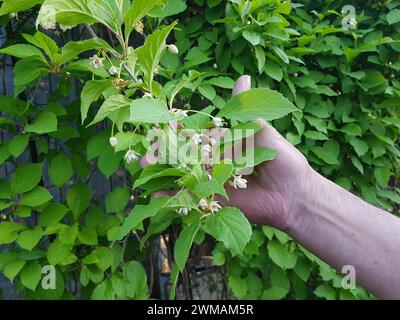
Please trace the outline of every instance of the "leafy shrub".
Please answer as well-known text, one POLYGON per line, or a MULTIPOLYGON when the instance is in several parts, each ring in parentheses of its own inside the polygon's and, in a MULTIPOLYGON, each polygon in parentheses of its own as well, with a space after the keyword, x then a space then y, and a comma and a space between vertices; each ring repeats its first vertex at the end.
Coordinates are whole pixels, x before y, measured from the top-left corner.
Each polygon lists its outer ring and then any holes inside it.
MULTIPOLYGON (((268 1, 176 0, 145 2, 115 1, 80 1, 57 0, 16 2, 4 1, 0 12, 11 36, 0 52, 14 58, 14 95, 0 96, 1 128, 5 138, 0 146, 0 163, 12 168, 11 178, 0 179, 0 207, 4 222, 0 222, 0 244, 12 244, 0 256, 0 270, 11 281, 15 281, 22 297, 64 299, 80 297, 98 299, 141 299, 150 297, 146 272, 155 241, 161 233, 168 244, 173 298, 181 271, 183 279, 188 276, 185 267, 192 246, 212 245, 213 263, 224 271, 224 283, 230 290, 226 297, 253 299, 293 299, 318 298, 363 299, 371 296, 362 289, 343 290, 340 275, 281 231, 265 226, 251 227, 240 211, 233 208, 213 206, 214 194, 224 194, 223 185, 236 173, 237 163, 224 162, 214 166, 210 173, 205 165, 192 166, 151 164, 142 170, 139 159, 153 144, 145 137, 155 127, 168 138, 171 119, 180 123, 174 130, 191 129, 197 132, 220 125, 222 116, 228 127, 241 128, 252 125, 248 122, 258 115, 257 104, 245 104, 229 95, 236 79, 243 74, 251 74, 254 89, 245 94, 263 102, 277 96, 278 104, 267 103, 261 112, 286 138, 301 150, 314 168, 345 188, 359 194, 370 203, 395 212, 400 201, 398 194, 399 80, 399 1, 377 2, 354 1, 358 22, 357 29, 343 29, 342 1, 304 1, 300 4, 282 0, 268 1), (122 177, 122 184, 101 200, 89 183, 97 170, 108 179, 122 177), (35 104, 35 96, 42 85, 42 79, 50 74, 58 86, 42 107, 35 104), (43 265, 57 266, 57 290, 45 290, 39 285, 43 265), (150 195, 165 189, 180 189, 177 194, 150 200, 150 195), (64 41, 70 27, 83 36, 77 41, 64 41), (77 100, 66 103, 76 89, 81 93, 77 100), (204 197, 207 209, 197 205, 204 197), (30 23, 37 18, 38 32, 30 23), (244 113, 232 112, 233 108, 243 108, 244 113), (272 110, 279 110, 278 116, 272 117, 272 110)), ((269 150, 255 150, 259 161, 273 160, 274 152, 269 150)))

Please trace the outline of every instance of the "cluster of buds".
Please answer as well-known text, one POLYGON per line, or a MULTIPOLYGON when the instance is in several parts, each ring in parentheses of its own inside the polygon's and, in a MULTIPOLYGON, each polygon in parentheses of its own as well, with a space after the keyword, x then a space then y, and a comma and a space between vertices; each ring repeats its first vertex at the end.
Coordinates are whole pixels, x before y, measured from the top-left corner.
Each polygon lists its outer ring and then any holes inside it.
POLYGON ((121 90, 122 89, 127 88, 129 86, 129 82, 126 80, 119 78, 117 78, 112 81, 112 83, 113 87, 121 90))
POLYGON ((142 21, 141 20, 137 22, 134 27, 135 31, 142 35, 144 34, 144 25, 142 21))
POLYGON ((206 210, 210 211, 211 213, 215 213, 219 211, 222 208, 218 201, 208 201, 204 198, 202 198, 199 202, 198 206, 201 210, 205 211, 206 210))
POLYGON ((93 68, 98 69, 102 67, 103 67, 103 59, 97 56, 98 55, 93 55, 90 59, 89 57, 90 64, 93 68))

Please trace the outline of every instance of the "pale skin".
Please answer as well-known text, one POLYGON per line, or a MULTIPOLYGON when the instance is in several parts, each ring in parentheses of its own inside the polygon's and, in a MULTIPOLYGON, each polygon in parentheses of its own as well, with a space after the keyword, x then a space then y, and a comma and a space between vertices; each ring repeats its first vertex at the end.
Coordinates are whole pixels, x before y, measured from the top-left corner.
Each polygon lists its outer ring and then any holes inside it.
MULTIPOLYGON (((241 189, 228 188, 229 201, 224 203, 240 208, 252 223, 270 225, 286 232, 304 246, 340 272, 345 265, 351 265, 355 267, 357 283, 378 297, 385 299, 400 299, 400 218, 371 205, 317 173, 308 163, 305 157, 270 125, 259 119, 258 122, 263 128, 255 137, 255 144, 277 150, 277 157, 272 161, 264 163, 256 168, 258 174, 244 177, 248 180, 248 188, 241 189)), ((239 91, 247 90, 242 87, 239 91)))

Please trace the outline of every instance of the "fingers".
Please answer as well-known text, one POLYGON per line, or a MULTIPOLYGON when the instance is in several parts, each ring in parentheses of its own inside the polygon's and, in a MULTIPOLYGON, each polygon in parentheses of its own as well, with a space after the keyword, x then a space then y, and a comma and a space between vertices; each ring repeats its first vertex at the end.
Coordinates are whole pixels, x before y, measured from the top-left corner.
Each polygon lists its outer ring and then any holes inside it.
POLYGON ((250 90, 251 86, 251 77, 248 75, 242 75, 237 81, 235 87, 234 87, 232 92, 232 96, 234 96, 240 93, 245 91, 250 90))

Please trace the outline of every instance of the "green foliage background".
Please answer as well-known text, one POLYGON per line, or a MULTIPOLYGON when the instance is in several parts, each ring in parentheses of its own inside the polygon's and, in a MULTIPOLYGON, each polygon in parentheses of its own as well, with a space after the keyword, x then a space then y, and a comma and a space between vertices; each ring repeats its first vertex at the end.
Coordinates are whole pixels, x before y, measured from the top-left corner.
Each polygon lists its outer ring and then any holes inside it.
MULTIPOLYGON (((162 22, 179 22, 169 39, 179 48, 179 56, 167 52, 161 59, 161 66, 157 80, 171 90, 184 78, 190 79, 175 100, 183 108, 188 104, 201 108, 211 105, 223 107, 237 78, 244 73, 252 76, 253 86, 278 90, 301 110, 274 121, 273 125, 291 142, 304 153, 312 166, 322 174, 371 203, 396 213, 400 204, 399 183, 400 81, 400 1, 306 1, 292 2, 276 0, 231 1, 215 0, 168 0, 164 8, 154 10, 145 20, 145 30, 152 32, 162 22), (343 30, 341 8, 350 4, 357 8, 357 29, 343 30)), ((19 19, 38 13, 32 7, 43 1, 21 1, 4 1, 0 13, 14 36, 7 45, 20 44, 18 52, 2 52, 18 57, 14 68, 16 97, 0 96, 0 127, 5 138, 0 145, 0 164, 7 163, 15 168, 11 178, 0 179, 0 207, 4 221, 0 223, 0 244, 14 244, 0 254, 0 270, 10 281, 14 281, 22 298, 49 299, 71 299, 77 297, 71 282, 80 287, 80 298, 107 299, 121 298, 140 299, 150 297, 145 273, 152 242, 143 243, 132 237, 120 243, 109 240, 125 219, 127 210, 133 207, 131 187, 140 172, 138 163, 130 165, 123 162, 124 150, 115 153, 108 142, 111 132, 109 121, 102 119, 97 127, 82 125, 81 104, 87 104, 89 120, 94 118, 97 108, 88 108, 111 84, 105 69, 91 69, 87 59, 74 60, 75 54, 68 56, 62 32, 46 31, 54 41, 43 35, 32 37, 35 31, 31 24, 24 24, 21 30, 14 30, 7 14, 21 10, 19 19), (107 177, 124 176, 125 186, 116 188, 104 199, 99 198, 87 183, 95 170, 107 177), (37 80, 53 72, 59 81, 57 90, 50 96, 46 106, 39 108, 32 103, 37 80), (57 265, 57 290, 47 291, 40 288, 41 267, 48 264, 57 265), (71 96, 72 89, 82 90, 84 83, 93 96, 86 95, 67 105, 59 103, 61 98, 71 96), (52 58, 48 67, 41 57, 40 50, 52 58), (100 88, 98 93, 93 93, 93 88, 100 88), (29 43, 41 48, 35 50, 29 43)), ((212 243, 213 263, 224 271, 225 284, 229 290, 224 297, 251 299, 370 299, 370 295, 361 288, 343 290, 341 276, 282 232, 272 228, 254 226, 252 235, 242 254, 233 256, 222 242, 212 243)), ((167 231, 171 224, 179 227, 180 221, 159 219, 136 229, 138 234, 146 239, 158 233, 167 231)), ((108 48, 108 44, 99 40, 86 48, 108 48)), ((204 234, 193 240, 200 245, 204 234)), ((141 199, 139 204, 146 205, 146 199, 141 199)))

